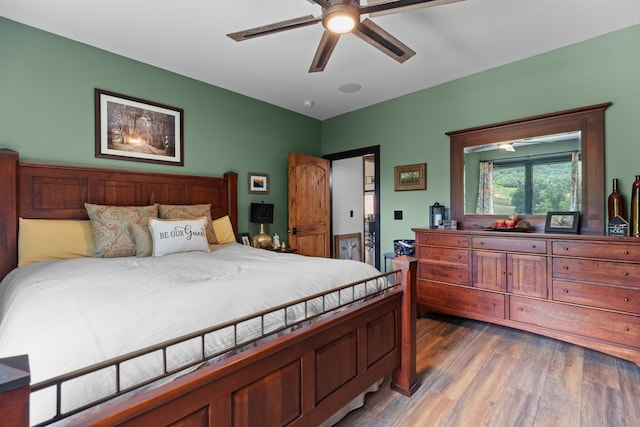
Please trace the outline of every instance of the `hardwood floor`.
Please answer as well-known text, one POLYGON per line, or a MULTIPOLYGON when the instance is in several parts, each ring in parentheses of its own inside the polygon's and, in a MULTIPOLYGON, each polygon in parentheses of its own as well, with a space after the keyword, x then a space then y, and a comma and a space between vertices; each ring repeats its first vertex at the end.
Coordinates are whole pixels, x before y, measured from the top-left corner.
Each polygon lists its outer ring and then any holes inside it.
POLYGON ((528 427, 603 427, 640 426, 640 367, 630 362, 580 347, 522 331, 472 320, 434 315, 417 321, 417 367, 421 387, 411 399, 390 391, 388 378, 379 391, 368 395, 365 406, 349 414, 337 426, 383 426, 470 427, 481 426, 528 427))

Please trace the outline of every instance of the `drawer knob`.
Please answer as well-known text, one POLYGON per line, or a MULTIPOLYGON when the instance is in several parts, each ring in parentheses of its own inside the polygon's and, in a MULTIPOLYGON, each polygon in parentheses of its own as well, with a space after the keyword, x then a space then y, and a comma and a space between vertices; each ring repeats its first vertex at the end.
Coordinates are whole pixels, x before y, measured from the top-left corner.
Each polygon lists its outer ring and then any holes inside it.
POLYGON ((569 247, 564 247, 564 248, 567 252, 569 249, 569 247))
POLYGON ((629 302, 629 298, 627 297, 625 297, 624 300, 625 302, 629 302))
POLYGON ((494 307, 497 305, 494 303, 492 303, 492 306, 494 307))
POLYGON ((504 271, 502 271, 502 275, 506 275, 506 272, 504 271))
POLYGON ((624 273, 623 271, 623 275, 625 276, 628 276, 629 274, 629 273, 625 271, 624 273))
POLYGON ((563 267, 565 270, 569 270, 569 266, 565 266, 563 267))
POLYGON ((458 254, 457 259, 461 259, 461 256, 459 255, 458 254))
POLYGON ((564 294, 565 293, 569 293, 569 290, 567 289, 563 289, 564 294))
POLYGON ((458 239, 457 244, 461 244, 461 241, 459 240, 458 239))
POLYGON ((430 270, 426 269, 425 268, 424 273, 428 273, 429 271, 430 270))
POLYGON ((625 250, 623 253, 626 255, 630 254, 629 253, 629 251, 625 250))
POLYGON ((536 247, 536 245, 534 244, 530 246, 535 249, 536 247))
POLYGON ((462 276, 463 275, 459 274, 458 273, 457 278, 461 278, 462 276))
POLYGON ((523 312, 524 310, 524 308, 523 307, 519 307, 518 310, 523 312))
POLYGON ((484 245, 484 241, 481 241, 480 244, 483 245, 484 245))
POLYGON ((630 328, 629 327, 625 327, 624 330, 625 332, 629 332, 630 330, 630 328))
POLYGON ((424 291, 425 294, 428 294, 429 292, 428 288, 427 290, 426 288, 424 291))

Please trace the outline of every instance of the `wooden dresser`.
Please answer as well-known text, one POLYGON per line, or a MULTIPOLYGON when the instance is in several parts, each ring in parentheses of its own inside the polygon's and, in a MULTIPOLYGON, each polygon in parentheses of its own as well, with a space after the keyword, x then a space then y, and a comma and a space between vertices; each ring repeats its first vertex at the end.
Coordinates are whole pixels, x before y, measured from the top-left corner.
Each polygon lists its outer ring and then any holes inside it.
POLYGON ((640 366, 640 239, 556 234, 427 229, 415 228, 418 263, 418 310, 443 313, 481 320, 525 330, 576 344, 632 361, 640 366))

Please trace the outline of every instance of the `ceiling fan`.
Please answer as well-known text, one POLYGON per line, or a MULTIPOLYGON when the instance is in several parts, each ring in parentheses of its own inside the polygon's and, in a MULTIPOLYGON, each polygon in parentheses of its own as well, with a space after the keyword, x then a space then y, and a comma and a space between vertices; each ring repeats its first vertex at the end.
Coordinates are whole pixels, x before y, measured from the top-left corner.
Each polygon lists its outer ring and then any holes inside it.
POLYGON ((361 20, 361 16, 365 14, 374 14, 379 12, 396 13, 419 7, 435 6, 460 1, 462 0, 396 0, 392 1, 376 0, 369 0, 366 6, 360 5, 360 0, 307 0, 322 6, 322 14, 319 18, 309 15, 292 19, 229 34, 230 38, 240 41, 315 24, 321 22, 325 29, 311 65, 309 72, 320 72, 324 70, 340 36, 348 33, 352 33, 397 61, 402 63, 415 55, 414 51, 377 25, 368 18, 361 20))

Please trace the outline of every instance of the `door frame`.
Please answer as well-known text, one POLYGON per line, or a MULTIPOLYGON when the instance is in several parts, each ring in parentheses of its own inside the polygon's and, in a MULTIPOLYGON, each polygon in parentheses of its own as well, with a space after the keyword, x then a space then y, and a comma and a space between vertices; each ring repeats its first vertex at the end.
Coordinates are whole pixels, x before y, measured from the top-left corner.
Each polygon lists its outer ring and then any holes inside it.
MULTIPOLYGON (((324 155, 323 158, 330 161, 330 201, 331 205, 330 209, 331 213, 330 230, 330 234, 333 239, 333 161, 334 161, 369 155, 374 155, 374 171, 376 179, 376 183, 374 191, 375 198, 374 203, 375 217, 374 215, 375 227, 375 238, 374 242, 375 262, 375 267, 379 270, 381 265, 380 238, 380 185, 379 181, 380 173, 380 145, 368 147, 324 155)), ((331 252, 333 257, 333 247, 331 247, 331 252)))

